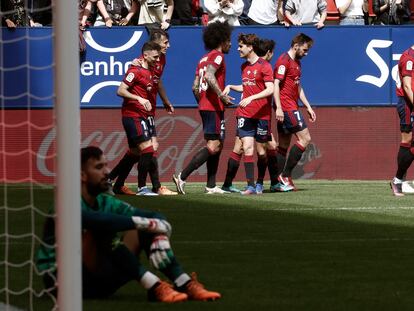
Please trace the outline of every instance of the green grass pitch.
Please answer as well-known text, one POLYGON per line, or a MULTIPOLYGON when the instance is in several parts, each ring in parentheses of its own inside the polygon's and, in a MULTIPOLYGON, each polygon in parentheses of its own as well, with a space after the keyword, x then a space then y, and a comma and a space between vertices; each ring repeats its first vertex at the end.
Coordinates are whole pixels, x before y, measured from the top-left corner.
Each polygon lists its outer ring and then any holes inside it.
MULTIPOLYGON (((214 302, 189 302, 173 305, 146 302, 146 292, 136 283, 132 282, 120 290, 112 297, 104 301, 94 300, 84 300, 84 310, 92 311, 135 310, 324 310, 412 310, 414 305, 414 213, 413 196, 407 195, 401 198, 393 197, 387 181, 307 181, 297 180, 299 191, 290 193, 266 193, 260 196, 222 195, 203 195, 203 185, 190 182, 187 186, 188 195, 172 197, 145 197, 123 196, 122 198, 136 206, 157 210, 165 214, 173 225, 172 243, 176 256, 188 272, 196 271, 207 288, 221 292, 223 296, 221 300, 214 302)), ((6 280, 4 260, 18 263, 29 259, 32 250, 30 245, 31 237, 22 240, 6 239, 5 230, 10 234, 21 234, 31 232, 32 227, 37 234, 41 234, 42 217, 36 216, 32 222, 32 211, 23 209, 33 200, 35 206, 45 212, 53 203, 53 193, 51 189, 37 187, 32 190, 26 186, 3 186, 0 192, 0 245, 0 288, 4 288, 6 280), (4 207, 6 202, 11 209, 6 213, 4 207)), ((8 287, 15 291, 22 290, 30 284, 30 269, 8 267, 8 287)), ((11 299, 11 304, 29 310, 29 293, 11 299)), ((34 298, 34 310, 50 310, 50 300, 43 298, 34 298)), ((41 282, 36 276, 33 280, 33 287, 40 290, 41 282)), ((0 301, 4 301, 6 295, 2 291, 0 301)))

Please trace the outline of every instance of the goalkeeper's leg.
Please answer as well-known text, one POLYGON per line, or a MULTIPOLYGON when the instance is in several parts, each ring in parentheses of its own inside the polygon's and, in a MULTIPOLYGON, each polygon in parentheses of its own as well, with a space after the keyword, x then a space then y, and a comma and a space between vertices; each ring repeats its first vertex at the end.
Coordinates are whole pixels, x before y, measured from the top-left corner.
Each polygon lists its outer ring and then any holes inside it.
POLYGON ((83 236, 83 250, 84 254, 83 263, 83 294, 84 298, 104 298, 113 294, 121 287, 130 281, 137 280, 148 292, 148 298, 153 301, 167 302, 170 303, 183 301, 187 300, 188 296, 173 289, 144 267, 136 256, 124 245, 120 245, 108 253, 106 250, 98 250, 97 244, 91 234, 86 240, 83 236))
MULTIPOLYGON (((206 290, 202 284, 198 281, 195 272, 190 275, 186 273, 178 261, 173 252, 167 236, 155 235, 147 232, 132 230, 126 233, 123 240, 124 244, 128 247, 131 252, 139 256, 140 250, 144 250, 149 258, 154 251, 159 251, 160 248, 167 247, 165 250, 168 255, 160 256, 160 260, 164 259, 163 264, 159 261, 155 267, 174 283, 176 289, 179 291, 188 295, 188 299, 205 301, 218 299, 222 296, 216 292, 206 290), (160 243, 160 237, 163 242, 164 243, 160 243), (155 243, 157 246, 154 247, 155 243)), ((153 263, 155 260, 149 260, 153 263)))

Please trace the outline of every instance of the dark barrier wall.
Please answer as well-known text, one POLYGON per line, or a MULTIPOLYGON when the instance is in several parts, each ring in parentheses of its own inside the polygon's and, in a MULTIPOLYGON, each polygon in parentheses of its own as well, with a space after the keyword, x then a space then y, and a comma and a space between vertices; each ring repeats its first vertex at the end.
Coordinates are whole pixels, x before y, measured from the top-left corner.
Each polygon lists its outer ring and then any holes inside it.
MULTIPOLYGON (((322 107, 316 109, 318 119, 316 123, 309 123, 312 141, 293 173, 294 178, 317 179, 390 179, 396 172, 396 156, 400 137, 397 115, 394 107, 337 107, 322 107)), ((0 136, 0 145, 5 147, 0 154, 0 182, 26 182, 33 180, 44 183, 53 183, 55 154, 55 141, 56 133, 53 127, 53 110, 40 110, 4 110, 2 132, 0 136)), ((196 108, 179 110, 172 117, 160 109, 156 122, 160 146, 158 154, 161 181, 171 181, 172 173, 180 171, 188 164, 192 157, 204 144, 201 121, 196 108)), ((120 121, 121 117, 119 109, 85 109, 81 111, 82 127, 82 146, 93 145, 100 146, 108 157, 110 167, 114 167, 127 150, 127 141, 120 121)), ((226 138, 217 177, 220 186, 225 176, 227 161, 234 141, 235 127, 234 109, 226 110, 226 138)), ((206 181, 206 168, 205 164, 190 176, 189 181, 206 181)), ((236 180, 245 180, 243 165, 241 165, 236 180)), ((136 167, 127 181, 137 183, 136 167)), ((408 178, 412 178, 412 172, 408 172, 408 178)))
MULTIPOLYGON (((281 27, 252 27, 235 28, 232 39, 232 50, 226 58, 227 64, 227 83, 240 83, 240 66, 242 62, 237 53, 237 35, 241 32, 255 33, 261 37, 274 39, 277 43, 274 62, 277 56, 289 49, 291 38, 299 32, 303 32, 314 38, 315 44, 307 57, 303 59, 303 75, 302 84, 311 103, 318 106, 382 106, 391 105, 396 102, 395 93, 396 65, 402 52, 413 44, 414 26, 376 27, 372 26, 356 27, 331 26, 318 31, 312 27, 293 27, 288 29, 281 27)), ((3 87, 0 91, 6 107, 11 108, 16 107, 48 108, 52 106, 53 90, 53 73, 51 49, 52 42, 51 29, 42 28, 12 30, 2 29, 1 56, 2 75, 0 83, 3 87)), ((88 45, 86 56, 79 65, 81 78, 81 107, 119 107, 122 100, 115 95, 116 89, 128 66, 128 61, 139 55, 142 44, 148 39, 144 28, 137 27, 112 28, 114 29, 99 28, 89 29, 85 34, 88 45)), ((168 53, 166 70, 163 80, 170 98, 177 107, 196 107, 191 91, 191 87, 196 65, 201 56, 205 53, 201 39, 202 27, 182 27, 170 29, 171 48, 168 53)))

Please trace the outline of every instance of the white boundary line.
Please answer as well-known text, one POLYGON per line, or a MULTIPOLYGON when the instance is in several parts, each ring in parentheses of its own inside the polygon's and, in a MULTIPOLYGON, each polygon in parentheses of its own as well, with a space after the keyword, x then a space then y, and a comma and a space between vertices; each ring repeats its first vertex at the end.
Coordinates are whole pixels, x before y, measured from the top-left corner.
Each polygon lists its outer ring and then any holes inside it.
MULTIPOLYGON (((358 206, 360 207, 297 207, 287 208, 267 207, 269 208, 263 207, 257 208, 257 210, 281 211, 287 211, 292 212, 299 211, 297 212, 316 211, 370 211, 374 211, 379 210, 377 211, 390 210, 390 211, 397 210, 414 210, 414 206, 380 206, 364 207, 358 206)), ((281 203, 284 204, 286 203, 281 203)))

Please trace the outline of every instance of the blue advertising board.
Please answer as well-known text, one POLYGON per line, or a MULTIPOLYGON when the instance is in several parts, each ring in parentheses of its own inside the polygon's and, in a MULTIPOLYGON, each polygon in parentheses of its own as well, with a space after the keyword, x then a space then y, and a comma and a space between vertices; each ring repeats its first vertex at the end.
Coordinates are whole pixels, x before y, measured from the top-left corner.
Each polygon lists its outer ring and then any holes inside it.
MULTIPOLYGON (((410 26, 389 27, 363 26, 330 26, 318 31, 313 27, 261 27, 252 26, 235 28, 232 37, 232 49, 226 57, 227 71, 227 83, 234 84, 240 83, 240 66, 243 61, 239 56, 237 50, 237 37, 239 33, 254 33, 261 37, 276 40, 275 54, 272 65, 278 56, 289 49, 292 37, 302 31, 313 38, 315 42, 307 57, 302 60, 302 85, 312 106, 380 106, 393 105, 396 101, 395 92, 396 66, 401 53, 414 43, 411 39, 414 27, 410 26)), ((0 97, 3 107, 12 108, 51 108, 53 101, 53 78, 52 31, 49 27, 11 30, 2 29, 2 39, 0 43, 1 58, 0 97)), ((141 46, 149 38, 143 27, 115 27, 111 29, 102 28, 90 28, 85 34, 87 45, 87 52, 79 65, 81 92, 81 108, 120 107, 123 100, 116 95, 116 90, 132 59, 140 55, 141 46)), ((205 52, 203 45, 201 27, 177 27, 169 30, 171 46, 167 54, 167 64, 163 77, 164 86, 171 101, 176 107, 195 107, 196 105, 191 89, 195 69, 198 61, 205 52)))

